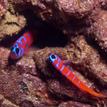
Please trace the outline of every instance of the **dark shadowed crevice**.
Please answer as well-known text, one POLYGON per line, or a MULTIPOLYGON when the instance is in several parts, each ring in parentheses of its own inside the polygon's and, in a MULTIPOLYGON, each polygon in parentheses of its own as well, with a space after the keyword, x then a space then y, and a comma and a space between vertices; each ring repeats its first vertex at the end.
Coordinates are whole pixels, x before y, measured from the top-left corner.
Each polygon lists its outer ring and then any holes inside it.
POLYGON ((64 35, 59 31, 58 31, 52 27, 47 25, 45 29, 45 26, 41 32, 40 31, 37 37, 37 39, 36 46, 40 48, 49 47, 63 47, 67 45, 67 41, 68 41, 67 37, 64 35))
POLYGON ((86 36, 86 40, 88 44, 92 46, 100 55, 103 61, 104 60, 106 63, 107 61, 107 56, 106 52, 102 49, 101 48, 98 43, 99 42, 95 41, 93 38, 89 38, 93 36, 90 35, 88 36, 86 36))
POLYGON ((26 17, 27 23, 27 24, 25 28, 21 30, 22 31, 17 34, 18 35, 7 36, 0 42, 0 46, 9 47, 13 46, 12 45, 24 32, 29 31, 33 32, 33 37, 34 41, 32 42, 34 42, 33 46, 37 48, 53 47, 63 47, 67 45, 68 43, 68 37, 62 33, 62 31, 54 27, 50 24, 44 21, 43 21, 34 14, 32 10, 28 10, 28 9, 20 13, 20 14, 24 15, 25 19, 26 17))
POLYGON ((67 45, 68 41, 68 37, 62 33, 62 31, 58 29, 55 27, 54 27, 50 24, 45 21, 43 21, 34 14, 32 10, 25 10, 24 13, 23 13, 27 20, 27 25, 29 29, 35 33, 34 38, 34 46, 39 47, 37 48, 52 47, 63 47, 67 45))
POLYGON ((0 41, 0 47, 4 47, 8 48, 12 46, 17 39, 21 37, 20 36, 24 33, 26 28, 23 28, 25 29, 21 29, 23 30, 17 33, 19 34, 15 34, 11 36, 8 35, 0 41))

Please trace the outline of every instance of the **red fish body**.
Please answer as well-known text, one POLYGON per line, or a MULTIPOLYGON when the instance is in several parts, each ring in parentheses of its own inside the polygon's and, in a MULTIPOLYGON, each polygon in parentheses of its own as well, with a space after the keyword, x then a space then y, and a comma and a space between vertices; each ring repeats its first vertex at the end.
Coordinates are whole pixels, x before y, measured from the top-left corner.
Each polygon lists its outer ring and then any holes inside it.
POLYGON ((56 69, 63 75, 71 82, 77 87, 81 90, 90 94, 96 97, 103 97, 101 98, 105 97, 103 98, 107 97, 102 94, 95 91, 87 86, 81 81, 80 80, 78 77, 76 77, 74 73, 73 74, 73 70, 72 72, 68 67, 65 66, 63 62, 57 55, 52 54, 49 56, 49 60, 56 69))
POLYGON ((30 32, 25 32, 14 44, 11 49, 10 58, 13 59, 18 59, 22 57, 26 52, 31 45, 33 41, 32 33, 30 32))

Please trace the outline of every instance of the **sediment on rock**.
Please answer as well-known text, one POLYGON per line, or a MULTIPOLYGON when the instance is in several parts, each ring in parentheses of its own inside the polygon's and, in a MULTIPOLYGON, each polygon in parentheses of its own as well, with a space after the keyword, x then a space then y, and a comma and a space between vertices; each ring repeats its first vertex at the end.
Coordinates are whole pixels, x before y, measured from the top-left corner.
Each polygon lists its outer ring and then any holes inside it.
MULTIPOLYGON (((54 53, 60 56, 62 59, 63 60, 70 62, 70 66, 74 67, 74 70, 76 67, 77 72, 80 72, 82 74, 91 81, 90 84, 92 84, 91 88, 95 88, 98 89, 99 87, 106 86, 107 81, 106 76, 106 72, 105 72, 107 67, 105 62, 102 60, 101 59, 99 54, 97 50, 91 47, 87 42, 84 36, 80 35, 71 40, 70 44, 65 48, 52 48, 54 49, 48 48, 42 49, 36 52, 35 52, 34 56, 34 60, 38 70, 41 71, 40 75, 44 75, 46 80, 48 80, 50 78, 56 78, 60 81, 66 81, 61 79, 65 77, 61 77, 61 74, 58 75, 58 72, 55 72, 55 70, 51 70, 47 64, 48 56, 50 53, 54 53), (97 82, 98 80, 99 82, 99 83, 97 82), (97 69, 96 67, 97 64, 97 69)), ((55 93, 59 93, 59 97, 61 95, 67 95, 67 96, 75 98, 76 97, 73 97, 72 93, 76 94, 74 93, 76 92, 72 92, 74 89, 70 89, 72 90, 71 92, 70 90, 71 94, 67 94, 70 93, 68 92, 66 94, 66 91, 69 91, 69 90, 63 91, 63 87, 61 91, 59 87, 58 89, 52 86, 53 85, 57 83, 58 83, 57 85, 54 85, 58 87, 60 83, 56 82, 49 83, 50 91, 52 91, 55 95, 55 93), (61 93, 62 91, 63 93, 63 94, 61 93), (56 92, 57 90, 58 92, 56 92), (59 88, 59 91, 58 90, 59 88)), ((84 79, 80 78, 82 76, 77 74, 79 73, 76 73, 77 77, 78 76, 81 80, 86 82, 86 79, 84 79)), ((102 87, 102 92, 105 93, 106 93, 104 89, 102 87)), ((75 96, 79 96, 79 95, 73 95, 75 96)), ((88 86, 90 85, 88 84, 87 84, 88 86)), ((71 83, 70 85, 72 86, 71 83)), ((81 94, 80 95, 81 96, 82 96, 81 94)), ((65 86, 64 87, 65 89, 65 86)), ((82 101, 82 98, 81 99, 82 101)), ((86 98, 85 99, 86 101, 86 98)))
POLYGON ((0 22, 0 41, 7 36, 8 36, 8 37, 13 35, 14 34, 18 34, 16 33, 20 31, 25 27, 26 21, 26 20, 23 16, 19 15, 20 16, 13 15, 9 12, 6 12, 5 16, 4 17, 0 22))
POLYGON ((94 48, 89 45, 91 44, 88 44, 87 39, 83 36, 78 36, 78 37, 71 40, 72 42, 68 47, 68 59, 72 61, 71 62, 75 65, 76 65, 77 69, 79 66, 79 69, 85 71, 82 73, 88 76, 86 77, 90 76, 89 77, 96 79, 95 78, 100 81, 103 86, 106 86, 107 78, 106 73, 107 75, 106 68, 107 70, 107 65, 105 61, 105 60, 102 59, 97 49, 94 48), (72 51, 75 50, 74 52, 72 51), (96 67, 97 65, 97 69, 96 67))
POLYGON ((94 73, 93 77, 96 76, 95 77, 100 79, 102 84, 104 85, 104 84, 106 85, 107 80, 106 75, 106 71, 107 65, 106 67, 106 62, 101 59, 99 53, 93 48, 88 44, 83 36, 79 36, 77 37, 73 40, 72 40, 71 44, 70 44, 65 48, 55 48, 51 49, 50 47, 50 49, 48 48, 35 52, 35 57, 34 55, 35 62, 40 70, 46 73, 47 75, 48 68, 47 70, 47 65, 46 61, 48 57, 49 54, 51 53, 55 53, 61 56, 63 58, 61 59, 72 61, 70 62, 76 65, 76 66, 80 67, 80 65, 83 66, 79 69, 82 70, 84 70, 85 73, 83 74, 87 74, 88 77, 88 73, 91 72, 93 75, 94 73), (97 69, 96 67, 97 64, 97 69))
POLYGON ((8 0, 1 0, 0 3, 0 18, 5 14, 8 8, 8 0))
POLYGON ((94 39, 101 48, 103 50, 106 52, 107 50, 107 38, 106 34, 107 36, 106 30, 107 32, 107 12, 104 10, 99 10, 97 15, 94 16, 93 14, 94 17, 92 17, 94 21, 95 22, 91 25, 91 29, 90 27, 88 31, 89 37, 90 37, 94 39))
POLYGON ((66 102, 62 102, 58 107, 94 107, 94 106, 86 104, 79 103, 77 102, 70 101, 66 102))
POLYGON ((61 107, 72 106, 83 107, 81 106, 92 107, 98 105, 99 107, 106 106, 107 100, 100 100, 101 106, 99 103, 99 99, 95 99, 91 96, 81 91, 72 84, 66 78, 56 71, 48 61, 49 54, 54 53, 58 55, 64 62, 68 63, 67 66, 73 68, 76 76, 87 85, 94 89, 99 91, 106 95, 107 93, 107 73, 106 71, 107 67, 106 58, 101 56, 97 49, 97 46, 95 47, 87 41, 87 37, 94 38, 95 40, 95 45, 97 41, 97 43, 106 53, 106 0, 8 0, 8 10, 7 5, 3 0, 3 3, 0 2, 6 10, 0 10, 1 14, 2 12, 2 17, 0 21, 0 81, 0 103, 2 107, 44 107, 57 106, 61 107), (34 51, 30 50, 31 54, 29 53, 20 59, 21 60, 11 62, 8 58, 9 58, 10 51, 9 46, 11 46, 11 42, 16 42, 11 38, 13 38, 24 28, 26 27, 30 27, 30 29, 35 31, 39 29, 40 34, 37 38, 38 32, 35 36, 35 40, 33 46, 33 50, 34 51), (41 20, 39 24, 37 18, 41 20), (1 43, 2 41, 7 47, 1 43), (89 34, 88 37, 84 34, 89 34), (6 43, 5 38, 8 38, 6 43), (40 40, 43 39, 44 41, 40 40))

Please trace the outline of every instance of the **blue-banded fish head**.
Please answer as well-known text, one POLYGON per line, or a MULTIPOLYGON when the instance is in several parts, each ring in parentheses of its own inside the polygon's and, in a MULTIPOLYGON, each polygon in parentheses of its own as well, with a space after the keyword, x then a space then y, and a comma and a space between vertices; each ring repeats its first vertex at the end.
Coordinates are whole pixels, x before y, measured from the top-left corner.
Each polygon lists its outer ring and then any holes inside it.
POLYGON ((19 46, 17 43, 15 44, 11 47, 11 51, 10 55, 11 59, 17 59, 21 58, 24 54, 24 49, 20 47, 19 46))
POLYGON ((56 59, 57 61, 57 55, 53 54, 50 54, 49 57, 49 61, 53 63, 56 59))

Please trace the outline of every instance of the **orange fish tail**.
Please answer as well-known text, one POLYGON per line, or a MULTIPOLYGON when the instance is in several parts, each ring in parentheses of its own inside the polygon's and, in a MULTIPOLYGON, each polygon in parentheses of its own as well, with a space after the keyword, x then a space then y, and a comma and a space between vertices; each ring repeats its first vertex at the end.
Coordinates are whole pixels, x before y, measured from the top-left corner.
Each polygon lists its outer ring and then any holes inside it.
POLYGON ((81 81, 77 78, 79 77, 74 76, 76 75, 66 67, 65 66, 62 73, 65 77, 66 75, 66 78, 70 81, 81 90, 90 94, 96 97, 100 97, 105 98, 106 96, 101 93, 99 93, 90 88, 81 81))
POLYGON ((97 97, 101 97, 105 98, 106 96, 101 93, 99 93, 90 88, 81 82, 80 86, 81 90, 82 90, 89 93, 94 96, 97 97))

